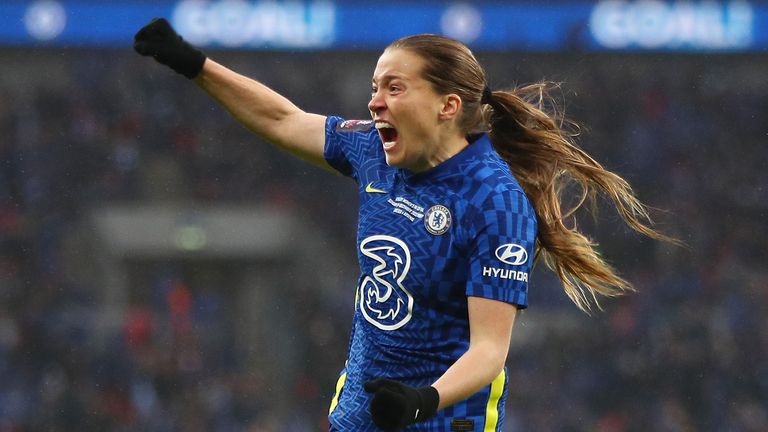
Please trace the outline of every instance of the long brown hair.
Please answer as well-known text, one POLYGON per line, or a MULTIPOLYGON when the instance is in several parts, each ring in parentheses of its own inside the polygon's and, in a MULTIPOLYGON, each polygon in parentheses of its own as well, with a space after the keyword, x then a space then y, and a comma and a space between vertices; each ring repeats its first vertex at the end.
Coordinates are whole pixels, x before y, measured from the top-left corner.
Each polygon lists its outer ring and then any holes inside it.
POLYGON ((575 143, 577 128, 558 111, 549 93, 555 84, 543 82, 490 93, 484 98, 484 92, 488 93, 485 72, 468 47, 458 41, 440 36, 424 34, 405 37, 392 43, 387 49, 404 49, 419 55, 424 61, 423 77, 431 83, 439 94, 458 94, 463 104, 460 125, 465 133, 486 129, 494 147, 510 168, 533 205, 538 221, 536 256, 558 275, 568 296, 582 310, 589 311, 593 304, 599 306, 597 295, 616 296, 634 288, 602 258, 594 242, 568 223, 573 220, 574 213, 586 203, 594 207, 598 192, 609 198, 624 221, 633 229, 651 238, 679 243, 654 229, 647 207, 638 200, 629 184, 620 176, 604 168, 575 143), (563 210, 563 192, 573 190, 574 185, 579 192, 572 207, 563 210))

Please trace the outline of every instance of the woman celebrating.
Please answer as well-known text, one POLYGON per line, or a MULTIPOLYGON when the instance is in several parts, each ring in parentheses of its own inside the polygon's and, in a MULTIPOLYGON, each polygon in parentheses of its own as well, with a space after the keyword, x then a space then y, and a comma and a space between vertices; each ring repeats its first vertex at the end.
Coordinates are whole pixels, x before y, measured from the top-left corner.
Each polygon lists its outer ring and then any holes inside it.
POLYGON ((588 310, 597 300, 597 295, 613 296, 631 288, 599 255, 590 240, 565 223, 575 210, 599 191, 610 197, 624 220, 635 230, 657 239, 668 239, 650 228, 647 212, 623 179, 605 169, 575 145, 560 119, 543 111, 545 83, 492 93, 480 65, 465 44, 435 35, 410 36, 394 42, 381 54, 372 77, 371 120, 346 120, 307 113, 267 87, 214 62, 175 33, 165 19, 155 19, 136 34, 134 48, 191 79, 229 111, 242 124, 275 145, 324 168, 334 170, 357 181, 360 200, 357 246, 360 271, 348 357, 328 413, 332 431, 420 430, 429 431, 501 431, 508 383, 504 367, 517 311, 526 307, 528 281, 534 258, 539 257, 561 278, 566 293, 581 309, 588 310), (566 184, 575 181, 582 189, 574 209, 561 210, 561 194, 566 184))

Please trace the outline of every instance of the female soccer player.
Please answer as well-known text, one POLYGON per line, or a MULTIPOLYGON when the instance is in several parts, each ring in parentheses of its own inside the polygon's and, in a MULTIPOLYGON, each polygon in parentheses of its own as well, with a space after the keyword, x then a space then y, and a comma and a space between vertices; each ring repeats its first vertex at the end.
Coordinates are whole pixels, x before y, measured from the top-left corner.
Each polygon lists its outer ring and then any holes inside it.
POLYGON ((517 310, 527 307, 527 287, 532 264, 538 254, 561 278, 566 294, 582 309, 589 309, 598 295, 615 296, 632 287, 601 259, 590 240, 565 223, 576 209, 560 209, 564 184, 573 180, 582 187, 576 208, 600 190, 609 196, 626 222, 641 233, 660 239, 666 238, 649 227, 648 213, 623 179, 605 169, 575 145, 560 119, 543 111, 544 83, 492 93, 480 65, 467 47, 457 41, 434 35, 416 35, 393 42, 381 55, 373 73, 369 120, 347 120, 304 112, 276 92, 213 61, 178 36, 165 19, 155 19, 136 34, 134 48, 191 79, 227 109, 242 124, 275 145, 324 168, 335 170, 357 181, 360 202, 357 244, 360 272, 348 358, 338 382, 329 413, 331 431, 419 430, 430 431, 501 431, 507 390, 506 359, 517 310))

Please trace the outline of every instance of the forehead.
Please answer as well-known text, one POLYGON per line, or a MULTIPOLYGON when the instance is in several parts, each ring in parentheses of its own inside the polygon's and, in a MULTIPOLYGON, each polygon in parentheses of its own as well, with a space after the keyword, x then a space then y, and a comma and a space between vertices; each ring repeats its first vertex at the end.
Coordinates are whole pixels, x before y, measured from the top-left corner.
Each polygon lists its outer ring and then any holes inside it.
POLYGON ((401 49, 387 49, 379 58, 375 69, 373 75, 372 81, 377 82, 389 78, 416 79, 420 77, 424 60, 421 57, 407 50, 401 49))

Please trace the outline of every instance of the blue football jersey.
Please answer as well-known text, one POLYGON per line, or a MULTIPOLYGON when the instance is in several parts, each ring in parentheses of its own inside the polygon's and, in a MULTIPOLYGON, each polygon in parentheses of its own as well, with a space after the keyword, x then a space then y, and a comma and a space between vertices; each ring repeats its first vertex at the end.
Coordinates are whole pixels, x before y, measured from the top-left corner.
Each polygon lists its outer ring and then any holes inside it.
MULTIPOLYGON (((357 181, 360 199, 357 245, 360 274, 357 286, 353 326, 346 365, 339 378, 329 415, 332 428, 342 431, 376 431, 369 413, 370 395, 363 390, 363 382, 377 378, 391 378, 417 387, 432 384, 469 348, 468 296, 485 297, 527 308, 527 289, 537 229, 535 212, 507 165, 494 150, 487 135, 480 135, 458 154, 434 168, 418 173, 388 166, 380 138, 372 122, 329 117, 326 124, 325 159, 333 168, 357 181)), ((407 431, 478 431, 501 430, 506 394, 506 372, 502 372, 491 384, 466 400, 442 410, 430 421, 410 426, 407 431)))

